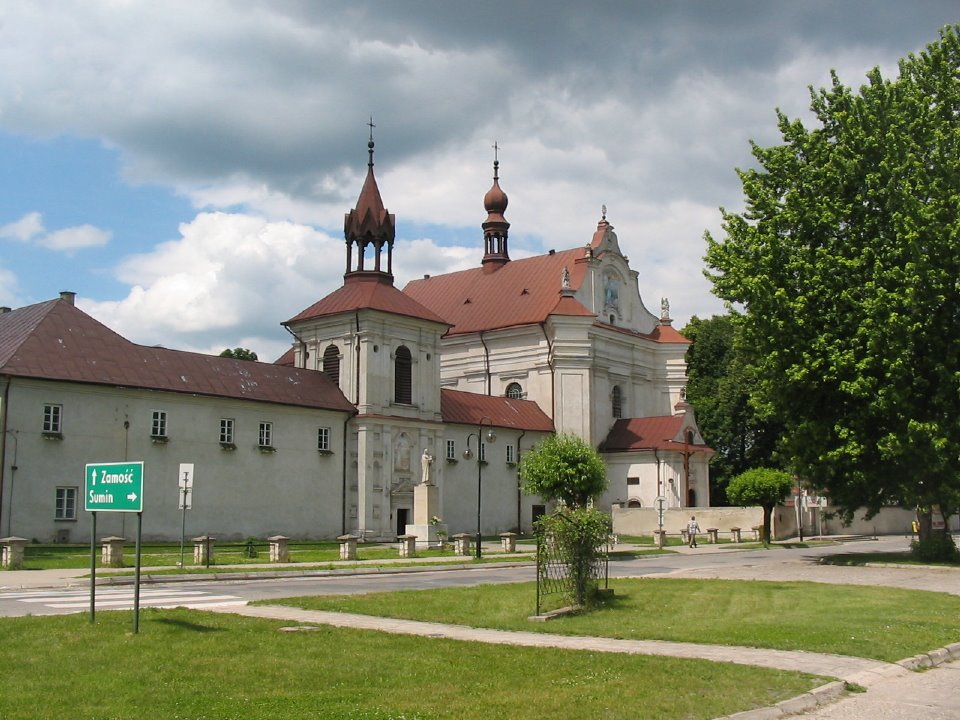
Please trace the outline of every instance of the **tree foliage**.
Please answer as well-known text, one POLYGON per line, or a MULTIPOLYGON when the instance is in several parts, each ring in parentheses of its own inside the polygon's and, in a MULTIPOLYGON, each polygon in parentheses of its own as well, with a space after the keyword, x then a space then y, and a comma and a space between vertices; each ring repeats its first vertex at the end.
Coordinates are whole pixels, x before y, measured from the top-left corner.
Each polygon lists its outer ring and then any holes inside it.
POLYGON ((775 506, 787 498, 795 484, 790 474, 784 471, 768 468, 755 468, 746 471, 731 479, 727 489, 728 497, 733 504, 741 506, 751 506, 758 505, 763 508, 763 537, 765 544, 770 538, 772 512, 775 506))
POLYGON ((231 358, 240 360, 257 361, 258 359, 256 352, 248 349, 238 347, 233 349, 225 349, 220 353, 219 357, 231 358))
POLYGON ((773 466, 776 449, 782 426, 777 419, 760 413, 750 400, 756 381, 751 371, 749 350, 738 341, 734 319, 727 314, 703 320, 694 316, 681 333, 692 342, 686 356, 688 379, 686 399, 695 408, 697 423, 707 444, 717 451, 711 462, 710 477, 712 487, 710 496, 712 504, 724 504, 727 485, 731 478, 752 467, 773 466))
POLYGON ((960 236, 960 27, 948 27, 923 53, 901 60, 898 79, 884 79, 876 68, 857 93, 842 84, 834 72, 831 87, 811 92, 811 109, 817 124, 811 129, 778 113, 783 145, 752 148, 758 168, 739 172, 747 205, 742 215, 723 211, 725 239, 707 237, 709 274, 717 295, 745 311, 737 317, 742 342, 753 349, 759 404, 786 424, 786 449, 796 470, 849 514, 862 505, 872 512, 887 504, 926 508, 939 504, 949 518, 960 502, 960 236))
POLYGON ((525 493, 539 495, 547 501, 562 501, 568 508, 584 508, 607 488, 606 466, 597 451, 580 438, 567 434, 555 434, 544 439, 522 457, 519 467, 519 476, 525 493))

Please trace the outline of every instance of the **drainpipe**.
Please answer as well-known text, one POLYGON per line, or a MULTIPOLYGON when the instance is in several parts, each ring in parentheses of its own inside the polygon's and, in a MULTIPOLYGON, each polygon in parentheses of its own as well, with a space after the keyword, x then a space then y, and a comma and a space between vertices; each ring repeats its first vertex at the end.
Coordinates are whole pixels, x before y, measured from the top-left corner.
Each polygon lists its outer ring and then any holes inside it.
MULTIPOLYGON (((7 413, 10 382, 10 377, 4 378, 3 395, 2 406, 0 406, 0 517, 2 517, 4 480, 5 482, 6 457, 7 413)), ((11 535, 9 528, 8 524, 7 534, 11 535)))
POLYGON ((552 353, 553 348, 545 328, 545 322, 541 322, 539 325, 548 347, 548 367, 550 368, 551 386, 551 419, 556 423, 555 375, 553 358, 552 353))
POLYGON ((479 331, 479 338, 484 350, 484 357, 486 380, 486 394, 491 396, 491 376, 490 367, 489 350, 483 338, 483 331, 479 331))
POLYGON ((359 405, 361 371, 360 362, 360 353, 359 336, 360 330, 359 313, 355 313, 355 329, 353 345, 352 349, 355 361, 355 391, 354 406, 359 405))
POLYGON ((522 494, 519 475, 519 466, 521 458, 520 448, 521 446, 521 442, 527 431, 523 429, 517 440, 516 457, 518 472, 517 499, 517 532, 522 535, 522 494))

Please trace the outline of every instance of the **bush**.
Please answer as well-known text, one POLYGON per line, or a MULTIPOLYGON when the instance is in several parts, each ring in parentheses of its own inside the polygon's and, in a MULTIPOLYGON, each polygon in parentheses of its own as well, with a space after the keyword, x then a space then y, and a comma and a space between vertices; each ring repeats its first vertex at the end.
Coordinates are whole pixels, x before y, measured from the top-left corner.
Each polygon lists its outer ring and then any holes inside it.
POLYGON ((552 543, 568 569, 568 589, 569 599, 578 606, 587 607, 591 604, 599 585, 600 574, 610 531, 610 519, 606 514, 593 508, 579 508, 558 511, 550 515, 541 516, 535 527, 539 541, 552 543))
POLYGON ((914 557, 922 562, 939 562, 960 563, 960 551, 949 533, 941 532, 936 532, 924 539, 911 542, 911 550, 914 557))

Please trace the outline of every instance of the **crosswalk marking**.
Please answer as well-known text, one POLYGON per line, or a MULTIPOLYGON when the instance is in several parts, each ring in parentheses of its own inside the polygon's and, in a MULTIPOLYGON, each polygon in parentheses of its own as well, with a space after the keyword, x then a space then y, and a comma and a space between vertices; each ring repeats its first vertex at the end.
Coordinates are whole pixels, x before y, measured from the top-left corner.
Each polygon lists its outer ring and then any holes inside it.
MULTIPOLYGON (((195 590, 174 590, 160 588, 156 589, 141 589, 139 603, 141 607, 171 608, 182 607, 201 609, 205 606, 244 605, 246 601, 234 595, 216 594, 195 590)), ((53 609, 72 610, 89 608, 89 591, 34 591, 34 592, 0 593, 0 599, 10 599, 25 603, 39 604, 53 609)), ((133 588, 97 590, 95 600, 97 608, 108 609, 133 609, 133 588)))

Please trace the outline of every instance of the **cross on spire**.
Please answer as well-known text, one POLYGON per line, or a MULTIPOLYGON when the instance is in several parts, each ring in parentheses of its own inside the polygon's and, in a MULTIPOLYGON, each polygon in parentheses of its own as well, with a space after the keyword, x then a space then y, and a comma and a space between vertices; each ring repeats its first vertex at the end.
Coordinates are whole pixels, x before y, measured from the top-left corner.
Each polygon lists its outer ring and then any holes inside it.
POLYGON ((370 128, 369 132, 368 151, 369 155, 368 166, 372 168, 374 164, 373 159, 374 148, 373 133, 373 128, 376 127, 372 120, 372 114, 367 124, 370 128))

